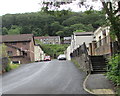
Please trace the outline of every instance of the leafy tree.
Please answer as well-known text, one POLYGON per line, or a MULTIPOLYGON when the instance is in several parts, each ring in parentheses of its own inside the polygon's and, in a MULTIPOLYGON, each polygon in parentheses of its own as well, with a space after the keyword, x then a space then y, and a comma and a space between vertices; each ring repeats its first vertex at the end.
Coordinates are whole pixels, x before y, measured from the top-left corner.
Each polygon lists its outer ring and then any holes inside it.
MULTIPOLYGON (((0 51, 0 57, 4 58, 5 57, 8 60, 7 63, 5 63, 5 65, 3 67, 1 66, 0 67, 2 67, 2 71, 6 71, 7 72, 11 70, 11 67, 10 67, 10 59, 9 58, 6 50, 7 50, 7 46, 4 43, 3 44, 0 44, 0 49, 1 51, 0 51)), ((0 64, 0 65, 2 65, 0 64)))
POLYGON ((117 55, 113 56, 109 59, 108 66, 108 70, 107 74, 108 78, 114 82, 115 84, 119 86, 120 84, 120 76, 119 78, 120 74, 120 69, 119 71, 120 63, 120 54, 115 54, 117 55))
POLYGON ((52 28, 50 28, 51 30, 51 34, 49 35, 55 35, 57 31, 62 30, 63 30, 63 26, 59 24, 61 23, 58 22, 53 22, 50 27, 52 28))
POLYGON ((2 35, 4 35, 8 34, 8 29, 5 27, 3 27, 2 30, 2 35))
POLYGON ((70 28, 72 27, 64 27, 63 32, 64 30, 64 36, 70 36, 73 32, 74 31, 70 28))
POLYGON ((77 30, 74 32, 86 32, 83 30, 77 30))
POLYGON ((108 19, 110 23, 110 29, 113 34, 116 35, 117 39, 118 39, 119 45, 120 47, 120 26, 119 28, 120 24, 120 13, 119 15, 120 8, 120 1, 116 2, 118 1, 107 2, 103 1, 105 2, 102 2, 104 9, 105 10, 108 17, 108 19))
POLYGON ((5 44, 0 44, 0 51, 1 49, 0 53, 0 57, 8 57, 6 50, 7 46, 6 48, 5 44))
POLYGON ((36 36, 42 36, 42 32, 41 28, 36 28, 34 29, 33 29, 32 33, 36 36))
POLYGON ((28 34, 32 33, 31 26, 23 26, 20 33, 23 34, 28 34))
POLYGON ((66 20, 64 20, 62 24, 66 26, 71 26, 69 25, 78 24, 80 22, 80 18, 78 16, 75 16, 71 17, 66 20))
POLYGON ((57 34, 55 35, 61 36, 59 37, 64 37, 65 33, 64 35, 64 31, 59 31, 55 33, 57 34))
POLYGON ((16 20, 15 17, 16 19, 15 15, 9 14, 5 15, 3 15, 2 18, 2 26, 7 28, 7 29, 11 28, 11 25, 15 25, 16 20))
POLYGON ((20 34, 21 30, 21 27, 19 27, 15 25, 14 24, 8 32, 8 34, 12 35, 15 34, 20 34))
POLYGON ((82 30, 83 30, 85 29, 85 25, 81 24, 75 24, 70 26, 73 31, 81 29, 82 30))

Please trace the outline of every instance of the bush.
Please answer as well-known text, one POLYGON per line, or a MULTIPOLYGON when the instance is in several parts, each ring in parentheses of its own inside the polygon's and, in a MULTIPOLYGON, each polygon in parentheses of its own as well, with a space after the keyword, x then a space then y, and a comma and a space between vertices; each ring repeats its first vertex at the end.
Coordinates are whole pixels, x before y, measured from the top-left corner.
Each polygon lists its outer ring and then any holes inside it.
POLYGON ((10 61, 10 60, 7 56, 7 61, 5 69, 6 72, 9 72, 11 70, 10 61))
POLYGON ((9 72, 11 69, 10 65, 8 64, 5 69, 6 72, 9 72))
POLYGON ((109 60, 108 64, 108 68, 107 77, 111 80, 118 86, 120 85, 120 54, 116 54, 116 55, 111 57, 109 60))

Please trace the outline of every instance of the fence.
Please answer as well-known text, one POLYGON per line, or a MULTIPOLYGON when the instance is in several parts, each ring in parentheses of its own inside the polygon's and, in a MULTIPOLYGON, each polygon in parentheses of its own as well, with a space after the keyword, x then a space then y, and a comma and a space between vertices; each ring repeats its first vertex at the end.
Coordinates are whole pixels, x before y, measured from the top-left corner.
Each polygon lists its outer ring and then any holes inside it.
POLYGON ((80 66, 80 68, 87 72, 88 73, 89 73, 93 70, 92 67, 90 56, 88 54, 87 48, 84 42, 83 45, 79 46, 76 50, 75 49, 71 55, 72 59, 76 61, 80 66))

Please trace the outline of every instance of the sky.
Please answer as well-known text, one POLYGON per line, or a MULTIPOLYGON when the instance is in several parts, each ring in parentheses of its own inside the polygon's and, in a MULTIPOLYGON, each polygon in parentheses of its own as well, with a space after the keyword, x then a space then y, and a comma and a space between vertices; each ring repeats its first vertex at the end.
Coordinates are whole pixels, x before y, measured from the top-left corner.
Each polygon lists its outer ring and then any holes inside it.
MULTIPOLYGON (((1 0, 0 4, 0 8, 1 12, 0 10, 0 16, 4 15, 5 14, 10 14, 21 13, 32 12, 36 12, 40 11, 41 5, 39 3, 42 1, 40 0, 1 0)), ((75 1, 71 4, 62 6, 61 7, 60 9, 68 9, 69 7, 73 10, 72 11, 78 12, 81 11, 85 11, 85 8, 84 7, 80 8, 78 7, 77 2, 79 0, 75 1)), ((95 3, 91 2, 89 3, 95 5, 95 9, 99 10, 101 7, 101 3, 99 3, 93 2, 95 3)))

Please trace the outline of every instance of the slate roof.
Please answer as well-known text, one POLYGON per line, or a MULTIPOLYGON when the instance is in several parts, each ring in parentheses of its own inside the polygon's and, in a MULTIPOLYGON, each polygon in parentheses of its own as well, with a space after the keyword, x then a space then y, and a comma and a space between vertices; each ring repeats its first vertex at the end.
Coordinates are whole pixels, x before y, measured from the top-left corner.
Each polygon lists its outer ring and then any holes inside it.
POLYGON ((27 41, 31 41, 33 37, 33 34, 20 34, 18 35, 6 35, 0 36, 1 38, 2 36, 2 42, 14 42, 27 41))
POLYGON ((74 32, 74 35, 79 36, 85 36, 90 35, 94 35, 93 32, 74 32))
POLYGON ((36 39, 43 39, 56 38, 60 38, 60 36, 39 36, 37 37, 33 37, 36 39))

